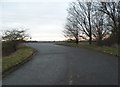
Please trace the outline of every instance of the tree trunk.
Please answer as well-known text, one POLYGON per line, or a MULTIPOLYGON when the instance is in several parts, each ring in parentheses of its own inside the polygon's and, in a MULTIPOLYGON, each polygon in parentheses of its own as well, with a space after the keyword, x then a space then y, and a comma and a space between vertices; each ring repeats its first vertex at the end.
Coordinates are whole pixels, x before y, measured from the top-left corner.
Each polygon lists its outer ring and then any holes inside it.
POLYGON ((90 36, 89 40, 89 44, 92 44, 92 37, 90 36))
POLYGON ((79 42, 78 38, 76 38, 76 44, 80 43, 79 42))
POLYGON ((91 9, 91 2, 89 2, 88 12, 88 16, 89 26, 90 30, 89 31, 89 44, 93 44, 92 43, 91 40, 92 42, 92 38, 91 25, 91 17, 90 13, 91 9))

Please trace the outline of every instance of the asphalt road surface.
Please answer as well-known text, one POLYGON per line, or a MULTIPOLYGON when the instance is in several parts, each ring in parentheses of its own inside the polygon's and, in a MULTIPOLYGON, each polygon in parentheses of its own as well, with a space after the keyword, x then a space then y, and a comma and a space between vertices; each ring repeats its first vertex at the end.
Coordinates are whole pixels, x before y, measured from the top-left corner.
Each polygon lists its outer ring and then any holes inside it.
POLYGON ((52 43, 30 43, 26 45, 28 45, 38 50, 38 52, 33 57, 30 61, 23 65, 19 68, 13 72, 11 73, 3 79, 3 85, 117 85, 118 83, 118 58, 114 56, 112 56, 108 54, 97 52, 95 51, 82 48, 67 47, 65 46, 56 45, 52 43))

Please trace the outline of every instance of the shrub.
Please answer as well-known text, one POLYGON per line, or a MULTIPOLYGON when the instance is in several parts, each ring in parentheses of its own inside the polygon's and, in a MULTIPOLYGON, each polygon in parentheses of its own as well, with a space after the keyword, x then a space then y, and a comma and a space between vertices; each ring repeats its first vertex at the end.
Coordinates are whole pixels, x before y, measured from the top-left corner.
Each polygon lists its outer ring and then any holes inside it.
POLYGON ((12 41, 7 41, 5 42, 6 41, 2 42, 2 56, 6 56, 11 54, 12 52, 16 51, 14 42, 12 41))

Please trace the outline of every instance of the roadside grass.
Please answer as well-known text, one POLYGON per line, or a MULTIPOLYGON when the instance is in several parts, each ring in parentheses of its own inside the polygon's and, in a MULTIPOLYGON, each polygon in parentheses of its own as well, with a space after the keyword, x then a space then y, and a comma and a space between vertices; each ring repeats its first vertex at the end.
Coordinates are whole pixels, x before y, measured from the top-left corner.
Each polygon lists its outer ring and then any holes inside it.
POLYGON ((119 51, 120 48, 111 47, 103 46, 98 46, 94 44, 88 45, 90 44, 84 43, 79 43, 78 45, 75 43, 63 43, 58 45, 62 45, 74 47, 82 47, 91 49, 102 52, 110 54, 117 56, 120 56, 120 49, 119 51))
POLYGON ((17 65, 18 64, 19 64, 28 58, 33 54, 34 50, 33 48, 26 46, 22 46, 18 47, 17 51, 8 56, 3 57, 2 60, 2 73, 3 73, 9 70, 13 67, 17 65))
POLYGON ((104 46, 97 46, 93 44, 92 45, 86 44, 81 44, 78 46, 82 47, 89 48, 99 51, 111 54, 116 56, 120 56, 120 52, 119 48, 116 48, 104 46))

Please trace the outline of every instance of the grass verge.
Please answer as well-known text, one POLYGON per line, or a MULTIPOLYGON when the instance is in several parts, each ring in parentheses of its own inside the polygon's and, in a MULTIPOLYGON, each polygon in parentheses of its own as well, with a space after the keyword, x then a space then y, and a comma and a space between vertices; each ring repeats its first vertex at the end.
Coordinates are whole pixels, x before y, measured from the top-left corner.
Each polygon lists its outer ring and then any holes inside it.
POLYGON ((18 47, 18 50, 12 54, 8 56, 2 58, 2 72, 3 74, 11 69, 17 65, 18 65, 26 60, 34 53, 34 49, 30 47, 26 46, 22 46, 18 47))
POLYGON ((91 49, 95 50, 106 53, 111 54, 116 56, 120 56, 120 49, 119 51, 120 48, 116 48, 104 46, 99 46, 92 44, 91 45, 84 43, 86 44, 80 43, 78 45, 74 43, 61 43, 63 44, 59 44, 57 45, 62 45, 74 47, 82 47, 91 49))

